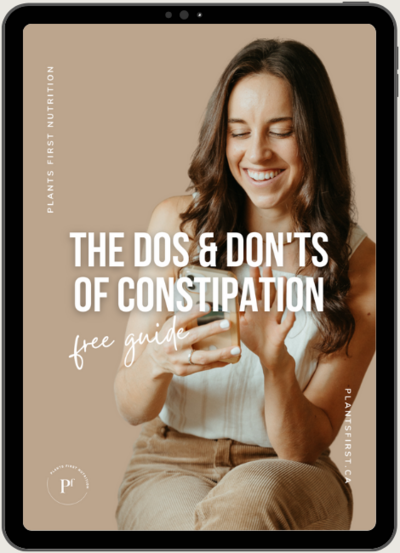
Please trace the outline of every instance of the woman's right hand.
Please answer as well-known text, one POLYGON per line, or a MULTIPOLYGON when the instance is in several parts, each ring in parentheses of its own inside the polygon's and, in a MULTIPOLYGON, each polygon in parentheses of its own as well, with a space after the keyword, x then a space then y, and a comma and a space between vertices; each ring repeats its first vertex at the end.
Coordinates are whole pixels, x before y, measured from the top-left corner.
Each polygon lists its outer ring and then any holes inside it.
MULTIPOLYGON (((228 331, 231 323, 226 319, 209 323, 186 330, 187 325, 192 321, 202 316, 206 312, 201 312, 198 303, 190 312, 177 314, 166 321, 158 334, 158 342, 155 340, 148 345, 148 353, 160 371, 160 373, 169 373, 179 376, 185 376, 202 371, 225 366, 231 357, 240 354, 240 347, 229 347, 210 351, 193 349, 193 345, 207 337, 220 333, 228 331), (167 341, 167 335, 171 336, 175 317, 175 326, 176 340, 172 339, 167 341), (177 334, 181 328, 184 332, 177 334), (189 356, 192 351, 191 358, 189 363, 189 356)), ((207 312, 211 311, 210 305, 206 303, 207 312)))

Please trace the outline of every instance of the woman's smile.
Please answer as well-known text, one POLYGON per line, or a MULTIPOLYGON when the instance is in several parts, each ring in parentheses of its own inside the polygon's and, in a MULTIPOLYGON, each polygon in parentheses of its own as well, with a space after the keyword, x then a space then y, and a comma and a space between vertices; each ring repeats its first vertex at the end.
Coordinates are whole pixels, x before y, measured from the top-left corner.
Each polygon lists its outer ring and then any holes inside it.
POLYGON ((247 178, 251 184, 258 187, 274 183, 278 180, 278 177, 282 174, 285 169, 276 169, 274 168, 262 171, 257 170, 252 170, 248 168, 241 168, 243 173, 247 178))

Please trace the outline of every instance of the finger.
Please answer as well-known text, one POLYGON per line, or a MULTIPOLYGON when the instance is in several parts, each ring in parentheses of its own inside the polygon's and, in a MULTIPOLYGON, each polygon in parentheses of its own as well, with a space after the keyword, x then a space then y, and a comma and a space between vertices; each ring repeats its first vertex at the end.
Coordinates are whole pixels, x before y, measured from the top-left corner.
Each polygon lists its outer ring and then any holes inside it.
MULTIPOLYGON (((273 282, 269 282, 269 304, 270 308, 275 305, 276 290, 275 286, 273 282)), ((267 266, 268 267, 264 267, 262 272, 262 276, 266 278, 273 278, 273 275, 271 267, 267 266)))
POLYGON ((280 324, 282 320, 282 318, 286 308, 286 299, 287 283, 287 279, 286 277, 282 277, 283 281, 282 279, 283 287, 282 285, 283 291, 283 307, 282 311, 278 311, 278 308, 276 304, 276 314, 275 319, 278 324, 280 324))
POLYGON ((205 365, 186 365, 187 370, 186 373, 189 374, 193 374, 199 372, 206 371, 211 369, 218 368, 226 367, 229 362, 227 361, 224 362, 220 361, 218 362, 212 363, 205 365), (190 369, 193 367, 193 370, 190 369))
POLYGON ((227 367, 225 366, 230 363, 225 362, 216 362, 218 363, 213 363, 208 365, 201 370, 207 370, 215 368, 227 367))
POLYGON ((182 346, 186 347, 190 346, 199 341, 210 336, 220 333, 225 332, 231 328, 231 322, 227 319, 222 319, 214 322, 199 326, 193 328, 188 330, 186 335, 182 341, 182 346))
POLYGON ((258 267, 250 267, 250 276, 253 280, 255 293, 257 301, 262 299, 262 283, 259 282, 260 272, 258 267))
POLYGON ((281 325, 281 329, 284 334, 285 338, 293 326, 295 322, 296 318, 296 316, 295 312, 291 311, 287 311, 287 314, 284 320, 281 325))
MULTIPOLYGON (((197 371, 211 364, 225 361, 226 364, 230 358, 240 355, 241 351, 240 347, 231 347, 209 351, 203 350, 194 350, 191 356, 191 361, 193 366, 197 366, 197 371)), ((186 358, 186 362, 188 362, 188 356, 191 350, 185 350, 186 358)))
POLYGON ((179 312, 176 316, 176 320, 175 325, 177 330, 181 328, 185 328, 189 323, 203 315, 211 311, 211 305, 208 303, 205 304, 206 311, 200 311, 200 303, 196 304, 190 311, 186 312, 179 312))
MULTIPOLYGON (((245 325, 247 325, 249 321, 246 315, 246 311, 240 311, 239 314, 239 324, 240 326, 245 325)), ((248 311, 247 313, 249 313, 248 311)))
POLYGON ((211 369, 216 368, 226 367, 229 362, 228 360, 224 362, 218 362, 212 363, 205 365, 201 365, 181 364, 175 367, 173 374, 176 374, 178 376, 186 376, 211 369))

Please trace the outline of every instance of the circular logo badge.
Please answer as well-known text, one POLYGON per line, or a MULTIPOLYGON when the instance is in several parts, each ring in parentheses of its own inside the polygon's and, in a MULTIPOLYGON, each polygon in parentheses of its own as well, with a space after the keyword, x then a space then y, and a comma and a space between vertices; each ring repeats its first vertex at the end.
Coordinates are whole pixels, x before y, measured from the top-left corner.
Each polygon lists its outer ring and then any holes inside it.
POLYGON ((89 490, 89 481, 85 473, 78 467, 74 465, 67 464, 63 465, 60 465, 51 470, 47 480, 47 490, 52 499, 58 503, 64 505, 74 505, 82 501, 86 496, 89 490))

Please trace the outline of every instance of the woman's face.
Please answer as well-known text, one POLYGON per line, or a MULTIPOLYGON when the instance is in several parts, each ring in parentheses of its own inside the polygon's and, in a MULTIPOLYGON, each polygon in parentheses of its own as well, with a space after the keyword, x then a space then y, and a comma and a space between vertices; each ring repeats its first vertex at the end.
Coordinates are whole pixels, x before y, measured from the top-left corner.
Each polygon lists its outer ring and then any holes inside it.
POLYGON ((235 179, 242 187, 255 206, 262 208, 287 207, 291 195, 301 181, 302 171, 302 164, 293 130, 291 93, 289 85, 282 79, 265 73, 246 76, 234 86, 228 104, 228 121, 226 155, 231 172, 235 179))

